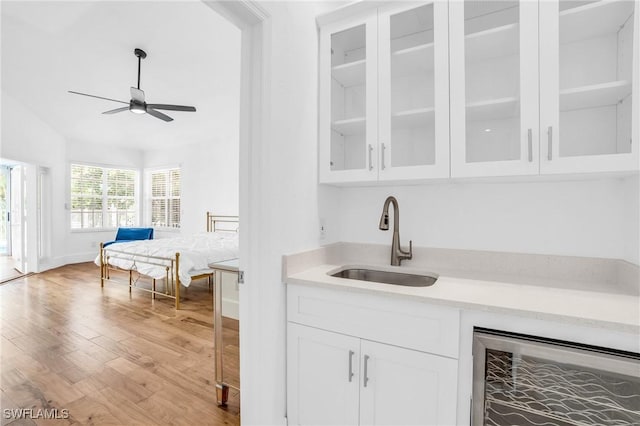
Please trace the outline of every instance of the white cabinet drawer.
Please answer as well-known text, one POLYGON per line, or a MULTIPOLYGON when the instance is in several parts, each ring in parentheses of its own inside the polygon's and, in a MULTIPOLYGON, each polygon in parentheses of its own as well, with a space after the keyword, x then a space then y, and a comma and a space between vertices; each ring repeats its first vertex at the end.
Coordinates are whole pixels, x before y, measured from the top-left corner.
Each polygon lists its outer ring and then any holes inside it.
POLYGON ((397 298, 345 291, 294 285, 289 285, 287 291, 287 320, 293 322, 407 348, 458 359, 459 331, 459 321, 460 315, 458 309, 433 305, 397 298))

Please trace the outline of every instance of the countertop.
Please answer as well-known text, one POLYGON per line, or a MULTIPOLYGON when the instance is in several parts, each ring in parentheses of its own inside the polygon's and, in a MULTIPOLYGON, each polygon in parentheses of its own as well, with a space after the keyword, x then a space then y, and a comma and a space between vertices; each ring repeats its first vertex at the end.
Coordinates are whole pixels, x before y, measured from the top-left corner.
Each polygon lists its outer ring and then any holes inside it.
MULTIPOLYGON (((620 286, 610 282, 599 287, 578 273, 573 274, 579 278, 573 281, 552 276, 525 277, 497 269, 494 275, 487 271, 478 272, 478 278, 473 278, 473 271, 414 266, 391 267, 380 264, 371 256, 361 262, 353 262, 353 255, 345 255, 344 245, 334 247, 325 247, 285 257, 283 264, 283 280, 289 284, 317 286, 355 292, 363 292, 391 297, 398 297, 467 309, 509 314, 608 329, 640 335, 640 296, 619 290, 620 286), (410 273, 419 271, 436 273, 439 277, 435 284, 429 287, 409 287, 333 277, 329 273, 345 266, 359 266, 373 265, 378 269, 410 273)), ((580 258, 580 268, 584 269, 585 258, 580 258)), ((354 249, 362 254, 372 247, 368 246, 364 250, 354 249)), ((632 279, 638 278, 633 270, 632 279)), ((520 260, 526 263, 527 255, 520 260)), ((571 259, 564 263, 571 265, 571 259)))

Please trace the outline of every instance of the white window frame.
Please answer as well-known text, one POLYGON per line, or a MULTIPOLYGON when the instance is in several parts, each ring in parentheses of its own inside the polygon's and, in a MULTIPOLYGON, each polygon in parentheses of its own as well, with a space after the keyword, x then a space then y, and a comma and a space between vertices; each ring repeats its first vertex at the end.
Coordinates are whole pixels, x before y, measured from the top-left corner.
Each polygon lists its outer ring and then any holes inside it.
POLYGON ((148 169, 145 170, 145 204, 146 206, 145 221, 155 229, 163 231, 180 231, 182 218, 182 167, 179 165, 166 166, 148 169), (162 199, 166 200, 165 207, 165 216, 169 221, 171 216, 170 211, 170 200, 180 200, 180 220, 176 226, 168 225, 163 226, 154 224, 152 220, 153 218, 153 199, 162 199), (153 175, 161 173, 167 175, 165 197, 153 197, 153 175), (177 196, 171 196, 171 182, 170 173, 177 170, 180 175, 180 194, 177 196))
POLYGON ((80 161, 71 161, 68 168, 69 176, 67 183, 68 197, 68 210, 69 228, 71 232, 90 232, 109 231, 117 229, 120 225, 112 226, 105 226, 105 221, 109 214, 108 205, 109 196, 105 189, 107 185, 108 170, 130 171, 134 173, 134 193, 132 198, 134 202, 133 207, 134 218, 132 226, 139 226, 140 220, 140 173, 139 169, 123 166, 99 164, 80 161), (74 228, 72 222, 72 215, 74 212, 72 206, 72 199, 73 195, 71 190, 72 180, 72 170, 73 166, 93 167, 103 169, 102 184, 102 215, 100 227, 86 227, 74 228))

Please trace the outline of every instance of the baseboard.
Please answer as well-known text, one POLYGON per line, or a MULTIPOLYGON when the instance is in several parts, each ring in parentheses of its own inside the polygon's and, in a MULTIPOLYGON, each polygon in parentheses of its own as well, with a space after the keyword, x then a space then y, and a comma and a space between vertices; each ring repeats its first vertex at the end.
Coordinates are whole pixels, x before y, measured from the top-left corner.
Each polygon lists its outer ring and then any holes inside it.
POLYGON ((42 272, 60 267, 71 264, 89 262, 93 262, 97 255, 97 251, 93 253, 79 253, 63 256, 56 257, 45 259, 40 259, 38 266, 38 272, 42 272))
POLYGON ((223 316, 237 320, 239 320, 239 304, 237 300, 227 299, 226 300, 223 296, 222 301, 222 308, 223 316))

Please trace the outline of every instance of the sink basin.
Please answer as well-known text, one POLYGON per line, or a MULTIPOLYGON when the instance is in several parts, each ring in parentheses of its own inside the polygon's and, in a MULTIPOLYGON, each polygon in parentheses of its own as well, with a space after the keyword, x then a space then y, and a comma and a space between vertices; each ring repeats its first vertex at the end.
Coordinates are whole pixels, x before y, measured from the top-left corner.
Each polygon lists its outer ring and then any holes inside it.
POLYGON ((350 279, 375 282, 389 284, 414 287, 425 287, 433 285, 437 281, 437 276, 422 274, 386 271, 361 268, 346 268, 331 274, 331 276, 350 279))

